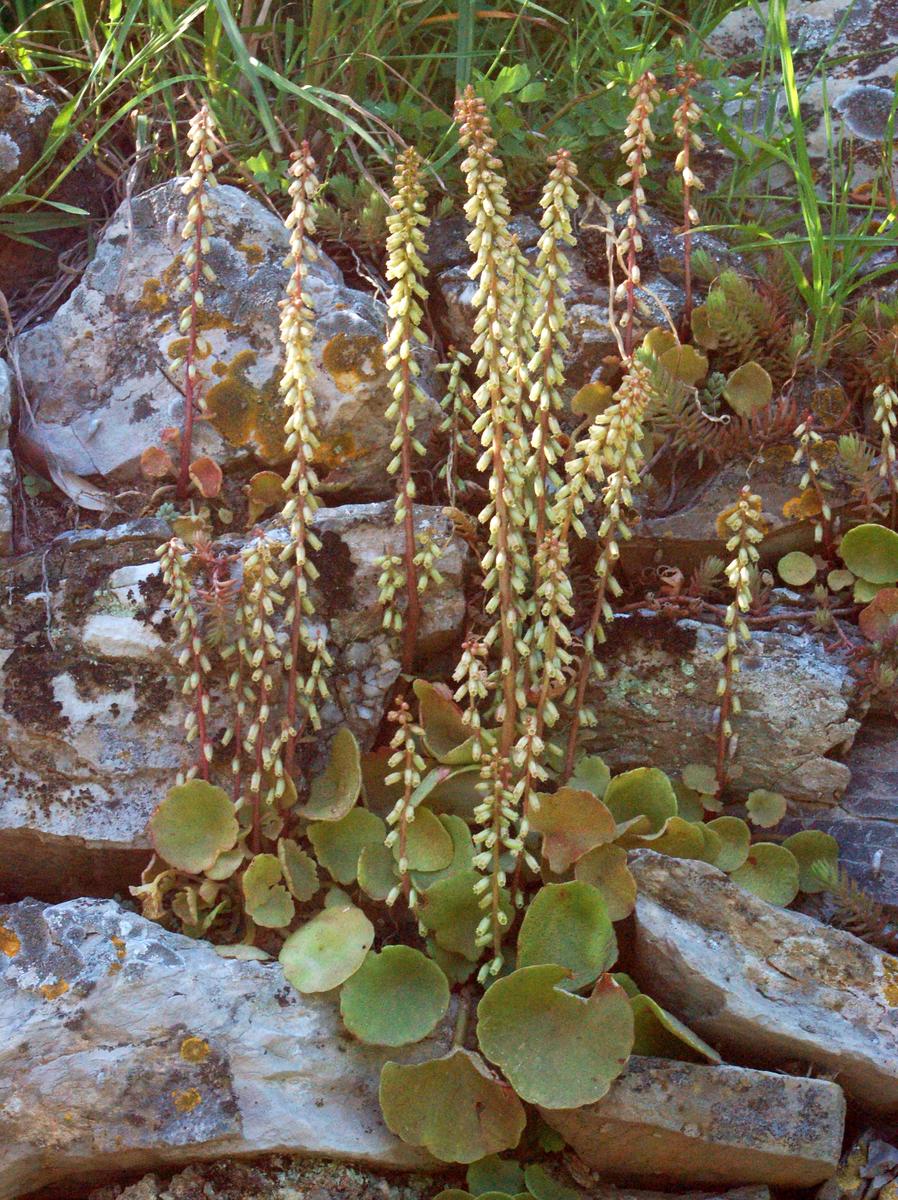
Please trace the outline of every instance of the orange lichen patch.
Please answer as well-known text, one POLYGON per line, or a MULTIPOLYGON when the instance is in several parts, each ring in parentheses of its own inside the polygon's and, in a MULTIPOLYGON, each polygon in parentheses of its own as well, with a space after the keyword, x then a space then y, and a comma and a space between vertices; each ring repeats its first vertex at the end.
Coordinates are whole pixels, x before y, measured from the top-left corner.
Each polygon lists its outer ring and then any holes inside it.
POLYGON ((795 452, 795 446, 791 443, 779 443, 763 449, 763 463, 769 468, 787 468, 792 462, 795 452))
POLYGON ((170 299, 169 294, 162 290, 159 279, 154 277, 144 281, 141 298, 138 302, 138 307, 145 311, 152 313, 159 313, 168 307, 170 299))
POLYGON ((312 460, 316 465, 330 470, 363 456, 367 452, 362 448, 358 447, 352 434, 348 432, 340 436, 330 439, 323 439, 315 451, 312 460))
POLYGON ((200 1092, 195 1088, 191 1088, 183 1091, 175 1091, 171 1093, 176 1110, 181 1113, 188 1113, 194 1110, 201 1104, 202 1100, 200 1092))
POLYGON ((123 939, 113 935, 110 939, 116 951, 117 961, 110 964, 108 971, 108 975, 114 975, 121 971, 124 960, 126 956, 126 945, 123 939))
POLYGON ((243 254, 249 266, 254 267, 258 266, 263 260, 265 256, 263 248, 258 243, 252 243, 240 242, 236 244, 236 249, 243 254))
POLYGON ((180 1056, 184 1061, 195 1064, 202 1063, 208 1056, 210 1052, 210 1048, 208 1042, 197 1036, 189 1036, 183 1040, 180 1049, 180 1056))
POLYGON ((257 388, 246 375, 257 359, 256 351, 246 349, 237 354, 227 367, 219 382, 210 387, 205 398, 209 419, 213 426, 234 446, 252 448, 262 460, 273 465, 285 461, 284 430, 285 412, 279 396, 277 371, 262 386, 257 388))
POLYGON ((884 976, 883 989, 884 998, 890 1007, 898 1007, 898 959, 886 956, 883 960, 883 972, 884 976))
POLYGON ((341 391, 351 392, 361 383, 375 381, 384 371, 383 349, 380 340, 372 336, 349 336, 341 332, 327 342, 324 348, 322 358, 323 365, 341 391))
POLYGON ((167 347, 166 352, 169 358, 174 359, 185 357, 190 344, 189 338, 181 337, 172 340, 167 347))
POLYGON ((161 272, 161 279, 166 288, 171 290, 175 287, 182 277, 184 266, 184 262, 183 255, 179 253, 174 258, 170 264, 161 272))
POLYGON ((63 996, 69 989, 69 983, 63 979, 59 979, 55 984, 45 984, 40 986, 39 990, 45 1000, 51 1001, 63 996))
POLYGON ((21 942, 17 935, 0 922, 0 951, 11 958, 18 954, 21 948, 21 942))
POLYGON ((807 488, 799 495, 791 498, 784 503, 782 511, 784 516, 792 520, 800 520, 812 518, 820 514, 821 510, 821 503, 818 495, 814 488, 807 488))

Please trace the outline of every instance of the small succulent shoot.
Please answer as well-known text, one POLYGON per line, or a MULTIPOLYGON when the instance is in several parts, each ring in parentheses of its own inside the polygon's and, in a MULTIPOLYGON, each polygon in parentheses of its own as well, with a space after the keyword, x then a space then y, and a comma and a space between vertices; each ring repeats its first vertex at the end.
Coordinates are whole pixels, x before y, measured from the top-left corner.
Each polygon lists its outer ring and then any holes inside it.
POLYGON ((214 749, 208 731, 210 704, 208 681, 211 665, 202 635, 201 621, 193 591, 192 579, 187 566, 187 548, 179 538, 173 538, 157 550, 168 595, 179 650, 178 665, 183 675, 182 693, 189 702, 185 716, 185 740, 188 745, 196 740, 197 746, 196 763, 188 769, 183 778, 188 779, 197 775, 208 781, 214 749))
POLYGON ((572 479, 585 469, 599 482, 601 493, 601 518, 597 532, 598 554, 595 567, 595 598, 583 639, 583 650, 575 682, 571 690, 571 716, 563 777, 568 778, 573 771, 580 725, 592 721, 585 704, 587 684, 593 670, 601 679, 602 669, 595 653, 596 645, 604 641, 603 626, 613 620, 610 598, 620 596, 622 589, 615 576, 621 541, 630 539, 629 514, 634 489, 641 483, 641 467, 644 460, 643 427, 647 409, 653 398, 652 353, 641 349, 633 358, 616 395, 616 402, 596 417, 586 437, 576 444, 576 457, 567 464, 572 479))
POLYGON ((322 637, 311 630, 315 611, 309 588, 319 574, 309 555, 322 546, 313 528, 318 502, 316 491, 318 482, 313 463, 319 443, 314 393, 312 354, 314 315, 305 289, 309 264, 318 254, 312 239, 315 232, 314 203, 320 187, 308 143, 292 155, 289 171, 291 208, 286 220, 289 236, 288 266, 290 274, 281 307, 280 337, 284 350, 284 366, 279 389, 287 414, 285 425, 285 451, 291 457, 290 468, 282 487, 287 496, 282 515, 289 526, 290 538, 280 557, 287 565, 279 584, 287 598, 285 618, 290 634, 283 665, 287 672, 284 723, 284 762, 287 775, 292 777, 297 739, 301 733, 298 708, 316 731, 321 726, 318 703, 329 695, 322 668, 332 664, 322 637), (300 669, 300 648, 311 658, 312 666, 304 675, 300 669))
POLYGON ((821 545, 825 556, 830 563, 834 558, 835 543, 833 515, 827 494, 832 491, 832 485, 822 478, 822 467, 819 456, 820 447, 823 439, 814 426, 815 416, 809 411, 792 433, 797 445, 792 464, 803 466, 803 473, 799 486, 801 491, 812 490, 817 499, 819 514, 814 521, 814 539, 816 544, 821 545))
POLYGON ((874 390, 873 396, 874 402, 873 420, 880 430, 879 474, 885 485, 889 499, 890 521, 893 526, 898 518, 898 466, 896 466, 896 450, 892 435, 898 423, 898 395, 892 387, 885 384, 879 384, 874 390))
POLYGON ((635 333, 636 291, 642 281, 637 259, 643 248, 643 240, 640 227, 648 222, 643 182, 648 170, 647 162, 651 155, 655 136, 651 127, 651 115, 660 98, 654 74, 646 70, 627 92, 634 103, 629 115, 621 150, 626 159, 627 169, 617 180, 619 186, 630 188, 630 195, 618 205, 617 213, 626 214, 626 223, 618 239, 618 254, 625 273, 625 281, 618 287, 615 298, 618 302, 626 300, 626 309, 619 321, 624 328, 624 350, 628 358, 633 354, 635 333))
POLYGON ((426 299, 424 255, 428 252, 423 232, 430 220, 425 214, 426 191, 421 178, 422 160, 412 146, 398 156, 388 225, 386 278, 393 282, 387 306, 391 325, 384 348, 385 364, 390 373, 389 384, 393 399, 385 414, 396 426, 390 449, 394 455, 387 468, 390 475, 399 475, 399 486, 394 504, 395 521, 404 531, 404 545, 401 572, 391 560, 390 589, 385 592, 392 608, 400 587, 407 595, 404 617, 395 608, 387 628, 403 628, 402 669, 407 673, 412 670, 421 612, 421 594, 429 576, 419 573, 414 508, 416 491, 413 476, 414 455, 425 455, 425 447, 414 437, 415 411, 424 399, 416 379, 421 371, 414 354, 415 344, 427 341, 421 325, 424 316, 422 301, 426 299))
POLYGON ((724 616, 725 642, 714 656, 723 666, 717 689, 719 703, 718 716, 716 771, 718 799, 727 783, 727 766, 736 751, 737 741, 733 727, 733 719, 742 709, 735 685, 741 664, 741 653, 751 640, 751 632, 745 618, 752 604, 752 569, 756 567, 759 556, 758 545, 764 538, 761 501, 747 486, 742 489, 739 499, 721 522, 729 535, 726 545, 727 552, 732 555, 725 571, 727 583, 733 594, 724 616))
POLYGON ((397 785, 401 786, 401 794, 387 817, 390 830, 385 839, 385 845, 394 851, 400 882, 392 888, 386 899, 387 906, 392 906, 401 893, 410 910, 416 910, 418 897, 410 875, 409 856, 409 828, 415 817, 414 793, 420 784, 426 764, 418 749, 418 739, 423 737, 423 731, 414 720, 409 704, 404 697, 398 697, 388 718, 396 727, 390 744, 392 751, 388 763, 390 771, 385 780, 386 786, 397 785))
POLYGON ((703 190, 704 185, 693 169, 691 152, 703 150, 704 144, 695 128, 701 120, 702 113, 694 97, 694 89, 701 78, 693 64, 678 64, 676 69, 678 84, 670 92, 680 98, 674 113, 674 132, 681 145, 675 163, 675 170, 681 174, 683 188, 683 216, 684 302, 683 327, 686 334, 690 330, 693 305, 692 228, 700 221, 693 199, 693 192, 703 190))
POLYGON ((189 176, 182 188, 184 195, 189 197, 187 219, 181 233, 182 239, 190 244, 184 254, 185 275, 176 288, 176 294, 190 296, 179 317, 179 332, 186 340, 184 356, 173 361, 173 369, 183 365, 185 372, 184 395, 185 406, 176 495, 182 500, 188 497, 190 485, 190 470, 194 420, 204 412, 203 393, 203 377, 199 363, 211 353, 211 346, 202 334, 200 315, 204 305, 204 285, 215 282, 215 273, 205 260, 210 248, 211 216, 208 193, 217 183, 213 169, 214 123, 209 109, 204 103, 190 122, 187 151, 191 163, 189 176))
POLYGON ((447 374, 446 392, 440 403, 444 414, 439 427, 440 432, 446 435, 448 443, 445 460, 438 469, 438 477, 445 481, 447 497, 451 506, 456 508, 458 498, 469 490, 469 484, 462 474, 463 460, 476 458, 476 453, 471 446, 466 435, 474 423, 473 398, 463 370, 471 364, 470 357, 451 345, 447 351, 447 361, 437 366, 437 371, 447 374))

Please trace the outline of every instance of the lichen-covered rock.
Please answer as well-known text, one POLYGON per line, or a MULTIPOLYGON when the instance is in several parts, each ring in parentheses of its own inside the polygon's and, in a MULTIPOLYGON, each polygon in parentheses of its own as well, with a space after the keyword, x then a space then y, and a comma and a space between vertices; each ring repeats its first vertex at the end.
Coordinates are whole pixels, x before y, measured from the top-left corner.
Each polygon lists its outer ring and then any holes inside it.
MULTIPOLYGON (((146 822, 183 762, 183 703, 173 675, 172 630, 155 548, 171 534, 164 522, 151 520, 103 531, 76 532, 58 537, 47 550, 9 560, 0 577, 5 602, 0 613, 0 890, 57 899, 81 893, 109 895, 136 880, 147 852, 146 822)), ((378 555, 398 548, 403 534, 393 523, 392 505, 385 503, 319 509, 317 528, 322 541, 316 597, 334 658, 332 698, 322 709, 326 736, 344 722, 369 746, 382 718, 384 702, 399 673, 399 645, 383 632, 377 596, 378 555)), ((445 543, 439 566, 445 582, 427 593, 418 647, 423 655, 442 650, 460 633, 465 611, 463 583, 467 551, 437 509, 418 508, 418 519, 445 543)), ((213 704, 212 725, 223 724, 226 710, 213 704)), ((285 531, 274 525, 271 536, 283 537, 285 531)))
MULTIPOLYGON (((76 137, 65 138, 45 167, 38 166, 46 147, 53 123, 59 113, 59 106, 46 95, 7 80, 0 80, 0 191, 10 204, 16 191, 32 196, 42 194, 68 165, 83 143, 76 137)), ((68 226, 42 230, 37 237, 40 247, 0 235, 0 288, 10 301, 38 280, 56 274, 58 255, 85 237, 85 228, 68 226)), ((102 214, 104 193, 108 185, 90 155, 82 158, 51 193, 50 199, 82 210, 94 218, 102 214)), ((39 211, 51 218, 55 210, 47 207, 39 211)), ((13 216, 14 208, 5 209, 7 215, 13 216)))
POLYGON ((632 1182, 700 1184, 757 1183, 789 1187, 808 1187, 828 1179, 838 1164, 845 1118, 845 1098, 837 1084, 822 1079, 798 1078, 732 1066, 710 1066, 635 1056, 601 1102, 571 1110, 542 1110, 543 1118, 563 1136, 580 1159, 606 1179, 632 1182))
POLYGON ((413 1061, 440 1051, 431 1039, 405 1052, 362 1047, 345 1032, 332 997, 302 997, 286 982, 279 964, 225 960, 208 943, 171 933, 110 901, 79 899, 53 907, 31 900, 0 908, 0 1026, 5 1031, 0 1056, 0 1200, 6 1200, 52 1184, 67 1186, 119 1177, 124 1169, 149 1170, 235 1155, 283 1152, 347 1159, 391 1168, 429 1167, 429 1155, 398 1140, 382 1122, 377 1096, 380 1066, 387 1059, 413 1061))
POLYGON ((15 463, 9 445, 9 432, 12 420, 13 388, 11 373, 5 363, 0 359, 0 556, 8 554, 12 547, 13 525, 13 489, 16 477, 15 463))
MULTIPOLYGON (((96 474, 127 478, 137 475, 141 451, 158 442, 163 428, 181 425, 183 399, 167 368, 183 343, 176 319, 182 305, 174 290, 182 274, 180 259, 186 200, 176 179, 123 204, 105 231, 93 259, 71 297, 47 323, 23 334, 18 341, 19 362, 36 418, 34 434, 64 466, 82 476, 96 474)), ((266 464, 282 463, 284 413, 278 390, 282 365, 278 306, 286 281, 287 233, 277 216, 235 187, 222 186, 215 191, 209 261, 219 280, 206 288, 204 330, 213 354, 203 362, 209 381, 204 395, 212 418, 197 425, 195 447, 226 465, 253 457, 266 464)), ((322 254, 310 269, 307 291, 316 314, 313 383, 322 438, 316 461, 325 491, 346 490, 373 498, 387 494, 392 486, 386 470, 393 427, 384 417, 390 398, 382 350, 387 325, 385 307, 366 294, 346 287, 337 266, 322 254)), ((425 444, 439 410, 433 395, 433 351, 421 348, 422 385, 426 398, 420 408, 416 433, 425 444)))
MULTIPOLYGON (((849 783, 850 769, 837 758, 851 746, 865 708, 861 687, 844 652, 827 649, 819 636, 782 627, 756 631, 744 657, 738 682, 742 711, 738 720, 738 746, 730 774, 732 789, 742 795, 757 787, 775 788, 791 799, 833 805, 849 783)), ((688 620, 671 621, 646 612, 621 616, 611 625, 601 655, 607 678, 591 685, 590 696, 599 724, 589 732, 590 750, 602 755, 617 769, 653 764, 675 775, 687 763, 714 763, 719 664, 713 654, 723 643, 723 628, 688 620)))
POLYGON ((811 1066, 831 1076, 862 1105, 877 1112, 898 1113, 898 960, 848 933, 828 927, 810 917, 767 904, 706 863, 668 858, 648 850, 631 854, 631 869, 637 883, 634 974, 642 987, 723 1052, 745 1062, 792 1066, 803 1073, 811 1066))

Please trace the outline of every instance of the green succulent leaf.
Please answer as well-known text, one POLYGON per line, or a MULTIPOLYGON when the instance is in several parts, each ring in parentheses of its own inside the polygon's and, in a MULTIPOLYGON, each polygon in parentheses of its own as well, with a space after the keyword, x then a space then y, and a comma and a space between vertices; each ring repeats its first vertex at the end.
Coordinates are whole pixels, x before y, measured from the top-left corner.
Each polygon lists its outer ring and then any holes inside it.
POLYGON ((879 589, 872 601, 858 615, 858 625, 862 634, 868 641, 875 642, 881 641, 893 635, 898 627, 898 588, 884 587, 879 589))
POLYGON ((804 830, 792 835, 784 840, 783 847, 795 856, 799 870, 799 889, 810 894, 827 891, 825 880, 814 869, 816 863, 824 863, 834 874, 838 864, 839 845, 835 838, 821 830, 804 830))
POLYGON ((519 933, 517 964, 519 968, 547 964, 554 964, 565 968, 570 976, 565 985, 572 990, 577 990, 593 982, 613 964, 617 957, 616 937, 601 894, 598 889, 587 883, 574 881, 547 885, 540 890, 528 905, 519 933))
POLYGON ((240 867, 246 856, 246 848, 239 842, 236 847, 220 854, 213 864, 204 872, 208 879, 219 882, 224 881, 232 877, 240 867))
POLYGON ((601 757, 594 755, 581 757, 576 763, 573 775, 568 781, 568 786, 574 789, 583 790, 591 792, 601 800, 604 795, 611 778, 611 771, 601 757))
POLYGON ((543 835, 543 854, 553 872, 560 875, 568 870, 576 860, 596 846, 613 841, 617 831, 614 818, 606 805, 592 791, 565 786, 552 793, 539 794, 538 807, 531 803, 528 809, 529 824, 534 831, 543 835))
POLYGON ((517 1146, 526 1122, 525 1109, 513 1089, 493 1074, 478 1054, 456 1046, 446 1056, 407 1066, 388 1061, 381 1070, 380 1101, 385 1122, 390 1130, 409 1144, 423 1146, 441 1161, 468 1163, 517 1146))
POLYGON ((524 1176, 527 1189, 534 1200, 581 1200, 581 1194, 576 1190, 561 1183, 546 1171, 540 1163, 534 1163, 527 1166, 524 1176))
POLYGON ((214 866, 220 855, 233 849, 240 833, 233 802, 224 790, 200 779, 194 779, 171 788, 150 819, 150 833, 155 851, 170 866, 191 874, 198 874, 214 866))
POLYGON ((294 901, 283 883, 282 867, 279 858, 273 854, 263 853, 255 856, 248 865, 242 877, 242 887, 246 911, 257 925, 266 928, 282 928, 290 923, 295 913, 294 901))
POLYGON ((613 980, 624 990, 629 997, 633 997, 641 994, 638 986, 629 974, 622 972, 614 972, 612 975, 613 980))
POLYGON ((471 1164, 466 1172, 466 1181, 471 1194, 476 1198, 487 1193, 500 1193, 513 1196, 524 1190, 524 1171, 515 1159, 503 1159, 497 1155, 489 1155, 471 1164))
POLYGON ((704 819, 705 806, 709 798, 707 794, 688 787, 683 781, 674 781, 673 785, 678 804, 678 814, 688 821, 699 822, 704 819))
POLYGON ((479 765, 471 765, 453 769, 438 782, 428 797, 428 805, 435 813, 457 816, 466 821, 473 821, 475 810, 482 801, 483 795, 479 765))
POLYGON ((411 870, 412 881, 420 893, 441 880, 453 874, 472 870, 475 851, 471 830, 468 824, 458 816, 442 814, 437 818, 452 839, 453 855, 449 864, 441 870, 431 871, 411 870))
POLYGON ((787 808, 787 802, 784 796, 779 793, 761 789, 756 789, 748 794, 746 806, 751 823, 762 828, 771 828, 778 824, 785 815, 787 808))
MULTIPOLYGON (((481 876, 472 870, 452 875, 433 885, 419 897, 419 916, 425 926, 433 935, 438 947, 477 962, 481 953, 476 941, 476 930, 484 916, 473 888, 481 876)), ((501 896, 502 909, 509 918, 513 911, 507 891, 503 888, 501 896)))
POLYGON ((635 880, 627 865, 627 851, 619 845, 605 845, 596 847, 577 861, 574 868, 575 878, 596 888, 603 897, 609 918, 613 922, 625 919, 635 908, 637 888, 635 880))
POLYGON ((790 904, 799 891, 799 865, 794 855, 783 846, 773 843, 757 843, 752 845, 746 862, 730 874, 730 878, 744 888, 772 904, 783 906, 790 904))
POLYGON ((476 963, 462 955, 446 950, 439 946, 433 938, 426 938, 425 943, 428 955, 437 963, 451 984, 459 984, 467 982, 476 968, 476 963))
POLYGON ((418 679, 413 686, 419 701, 420 724, 424 732, 424 743, 429 753, 440 763, 451 765, 467 764, 473 762, 473 748, 475 740, 470 725, 465 721, 463 711, 454 700, 448 687, 418 679))
POLYGON ((781 557, 778 562, 777 569, 782 580, 791 587, 802 587, 809 583, 816 577, 817 567, 813 557, 801 551, 793 551, 781 557))
POLYGON ((709 822, 707 827, 715 832, 721 840, 721 848, 712 864, 726 872, 734 871, 743 865, 748 857, 751 841, 751 832, 746 822, 739 818, 731 816, 721 816, 709 822))
POLYGON ((855 581, 855 577, 852 572, 844 569, 833 569, 827 573, 827 584, 831 591, 838 592, 851 587, 855 581))
POLYGON ((682 770, 682 780, 685 786, 703 795, 716 795, 718 788, 717 771, 712 765, 697 763, 689 763, 682 770))
POLYGON ((634 1031, 632 1010, 626 993, 607 975, 601 977, 587 999, 563 990, 569 972, 557 965, 523 967, 493 982, 478 1005, 478 1040, 484 1055, 501 1069, 518 1095, 525 1100, 549 1108, 574 1108, 600 1100, 624 1067, 632 1048, 634 1031))
POLYGON ((723 1060, 717 1052, 684 1024, 646 995, 640 994, 631 997, 630 1001, 634 1016, 635 1037, 633 1053, 642 1056, 648 1056, 692 1062, 712 1062, 718 1064, 723 1060))
POLYGON ((393 853, 382 841, 365 845, 359 855, 357 869, 359 886, 370 899, 383 902, 396 884, 399 878, 393 853))
POLYGON ((280 838, 277 843, 278 856, 286 884, 291 894, 302 903, 310 900, 320 887, 316 863, 313 858, 300 847, 294 839, 280 838))
MULTIPOLYGON (((436 815, 428 808, 421 806, 414 810, 414 819, 409 821, 407 828, 405 851, 409 869, 431 872, 439 871, 448 867, 453 859, 455 848, 452 836, 436 815)), ((398 839, 393 845, 394 858, 398 861, 400 854, 400 843, 398 839)))
POLYGON ((346 817, 356 803, 361 792, 362 779, 360 750, 355 736, 348 727, 342 726, 337 731, 331 743, 328 763, 324 771, 312 781, 308 802, 301 811, 305 817, 319 821, 334 822, 346 817))
POLYGON ((339 883, 346 885, 356 882, 360 855, 366 846, 383 842, 386 835, 386 824, 380 817, 362 808, 353 808, 339 821, 315 822, 308 827, 307 834, 314 848, 317 860, 332 876, 339 883))
POLYGON ((661 829, 657 832, 623 839, 623 845, 648 848, 669 856, 691 859, 703 859, 705 842, 700 824, 685 821, 681 816, 672 816, 667 819, 661 829))
POLYGON ((380 953, 369 952, 361 966, 342 987, 340 1002, 341 1015, 348 1030, 361 1041, 374 1045, 399 1046, 420 1041, 431 1033, 446 1013, 449 1003, 449 986, 445 975, 438 965, 418 950, 404 945, 386 946, 380 953))
POLYGON ((676 795, 670 781, 665 773, 657 768, 642 767, 627 771, 613 778, 606 791, 604 801, 618 825, 644 815, 650 821, 650 832, 658 832, 668 818, 677 815, 677 804, 676 795))
MULTIPOLYGON (((842 537, 839 547, 839 552, 847 568, 862 580, 874 585, 895 584, 898 580, 898 533, 881 525, 870 523, 859 525, 851 529, 842 537)), ((865 598, 870 601, 872 595, 865 598)))
POLYGON ((730 374, 724 387, 723 395, 736 413, 744 417, 751 417, 769 405, 772 397, 773 387, 771 378, 767 371, 756 362, 748 362, 739 367, 730 374))
POLYGON ((363 912, 353 905, 326 908, 298 929, 289 935, 282 946, 279 957, 286 979, 302 994, 328 991, 344 983, 361 967, 374 940, 374 928, 363 912))

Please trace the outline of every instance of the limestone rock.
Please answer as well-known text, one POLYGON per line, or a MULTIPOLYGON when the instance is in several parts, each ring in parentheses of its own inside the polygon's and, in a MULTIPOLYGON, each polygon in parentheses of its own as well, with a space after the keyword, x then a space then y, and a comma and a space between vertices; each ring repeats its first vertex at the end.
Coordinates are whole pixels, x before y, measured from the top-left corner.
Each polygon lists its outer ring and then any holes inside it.
POLYGON ((752 1063, 793 1064, 803 1072, 809 1064, 833 1077, 863 1106, 879 1112, 898 1113, 898 960, 849 934, 826 926, 805 915, 773 907, 738 886, 716 868, 700 862, 672 859, 645 850, 631 855, 638 891, 635 925, 635 975, 643 988, 724 1053, 752 1063))
MULTIPOLYGON (((11 206, 16 191, 32 196, 42 194, 68 165, 81 146, 79 138, 69 137, 56 148, 51 165, 41 168, 38 164, 45 150, 52 125, 59 112, 59 106, 46 95, 11 81, 0 81, 0 192, 11 206)), ((40 231, 41 248, 0 235, 0 288, 10 301, 36 281, 56 274, 58 255, 85 238, 85 227, 66 226, 40 231)), ((93 217, 101 216, 107 183, 89 155, 68 171, 64 180, 51 191, 50 199, 82 209, 93 217)), ((47 207, 38 211, 52 217, 53 210, 47 207)), ((9 216, 15 209, 5 209, 9 216)))
MULTIPOLYGON (((790 798, 832 805, 846 788, 851 772, 837 757, 851 745, 864 709, 860 686, 844 653, 826 650, 819 636, 780 628, 756 631, 738 677, 742 705, 732 783, 741 795, 757 787, 774 787, 790 798)), ((713 658, 724 637, 720 628, 688 620, 670 621, 646 612, 619 617, 611 626, 601 654, 607 678, 591 685, 591 700, 599 723, 589 734, 591 751, 604 756, 617 769, 653 764, 673 774, 690 762, 713 763, 719 665, 713 658)))
MULTIPOLYGON (((0 890, 57 899, 80 893, 109 895, 135 881, 147 856, 146 822, 182 764, 184 713, 169 646, 173 635, 155 549, 171 534, 165 522, 152 520, 112 529, 62 535, 46 550, 11 560, 0 576, 5 602, 0 617, 0 890)), ((335 660, 333 698, 322 710, 325 735, 347 722, 367 747, 382 720, 384 699, 399 674, 399 642, 383 633, 377 595, 378 555, 402 542, 389 502, 319 510, 318 603, 335 660)), ((445 545, 439 566, 446 582, 426 595, 419 647, 423 655, 440 651, 460 633, 465 611, 463 580, 467 551, 437 509, 418 509, 421 528, 430 527, 445 545)), ((213 727, 225 714, 213 705, 213 727)))
POLYGON ((733 1066, 712 1066, 634 1057, 602 1101, 575 1110, 541 1110, 544 1119, 563 1136, 580 1159, 604 1178, 614 1180, 713 1185, 751 1183, 807 1188, 828 1178, 838 1165, 845 1117, 845 1099, 838 1085, 822 1079, 796 1078, 733 1066))
MULTIPOLYGON (((23 334, 17 343, 21 370, 36 416, 35 437, 66 467, 80 475, 137 476, 141 451, 158 442, 163 428, 182 425, 183 400, 167 369, 181 342, 177 317, 182 305, 176 294, 186 200, 176 179, 124 203, 107 228, 77 289, 49 322, 23 334)), ((203 365, 209 379, 204 394, 212 417, 196 426, 195 449, 226 465, 255 460, 271 465, 283 461, 283 410, 278 391, 282 363, 278 306, 286 280, 287 233, 277 216, 235 187, 217 188, 209 260, 219 279, 206 288, 205 333, 213 352, 203 365)), ((316 460, 325 490, 346 490, 372 499, 389 493, 393 485, 385 472, 393 429, 383 416, 391 400, 381 347, 386 331, 386 309, 367 294, 346 287, 337 266, 322 254, 312 266, 307 289, 315 311, 314 388, 322 442, 316 460)), ((416 433, 425 445, 439 409, 429 395, 420 408, 416 433)), ((433 394, 433 351, 421 349, 422 389, 433 394)))
POLYGON ((0 1026, 6 1031, 0 1054, 0 1200, 9 1200, 43 1186, 103 1181, 127 1170, 149 1170, 228 1156, 283 1152, 354 1160, 379 1166, 405 1169, 432 1165, 428 1155, 399 1141, 383 1124, 376 1094, 380 1067, 387 1058, 411 1061, 439 1052, 431 1040, 405 1052, 362 1047, 345 1032, 332 997, 301 997, 285 980, 279 964, 223 960, 210 944, 169 932, 110 901, 79 899, 53 907, 30 899, 1 909, 0 1026))

